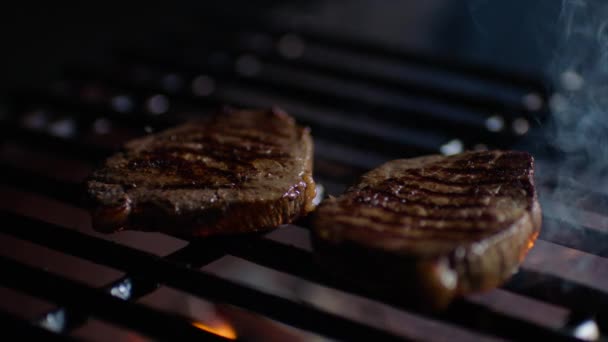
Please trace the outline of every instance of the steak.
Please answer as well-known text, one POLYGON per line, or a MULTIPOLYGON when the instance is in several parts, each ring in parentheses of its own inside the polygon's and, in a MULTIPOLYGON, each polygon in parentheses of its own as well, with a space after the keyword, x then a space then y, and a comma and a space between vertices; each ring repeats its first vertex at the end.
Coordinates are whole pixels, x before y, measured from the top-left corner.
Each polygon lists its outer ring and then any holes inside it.
POLYGON ((452 156, 436 155, 391 161, 363 175, 359 183, 351 187, 340 197, 327 199, 319 207, 312 219, 315 256, 328 271, 339 277, 353 279, 365 289, 389 295, 391 299, 438 309, 445 308, 454 297, 477 291, 491 289, 501 284, 514 273, 539 234, 541 223, 541 212, 535 191, 533 157, 526 152, 504 151, 468 152, 452 156))
POLYGON ((294 119, 278 108, 266 111, 243 110, 226 112, 207 119, 187 123, 165 131, 127 142, 124 151, 110 157, 102 168, 93 173, 87 183, 88 193, 93 203, 92 215, 93 227, 98 231, 111 232, 123 229, 158 231, 189 237, 252 232, 271 229, 305 215, 313 209, 312 201, 315 195, 315 184, 312 177, 312 160, 313 146, 309 130, 298 126, 294 119))

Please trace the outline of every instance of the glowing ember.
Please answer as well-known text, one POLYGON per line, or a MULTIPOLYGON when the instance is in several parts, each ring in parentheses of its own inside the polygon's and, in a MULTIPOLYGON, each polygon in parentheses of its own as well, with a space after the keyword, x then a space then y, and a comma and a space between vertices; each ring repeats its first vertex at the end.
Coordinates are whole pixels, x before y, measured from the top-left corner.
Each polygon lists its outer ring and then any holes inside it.
POLYGON ((149 341, 149 339, 145 338, 140 335, 139 335, 135 333, 129 332, 128 331, 126 340, 129 342, 142 342, 149 341))
POLYGON ((522 252, 519 257, 520 262, 523 262, 524 259, 528 253, 534 246, 536 241, 539 234, 539 232, 536 232, 528 239, 526 249, 522 251, 522 252))
POLYGON ((228 339, 235 340, 237 337, 236 331, 228 324, 226 322, 218 321, 212 324, 207 324, 200 322, 195 321, 191 324, 200 329, 217 335, 228 339))
POLYGON ((528 240, 528 244, 527 246, 528 250, 532 249, 534 246, 536 241, 539 234, 539 232, 535 232, 532 237, 528 240))

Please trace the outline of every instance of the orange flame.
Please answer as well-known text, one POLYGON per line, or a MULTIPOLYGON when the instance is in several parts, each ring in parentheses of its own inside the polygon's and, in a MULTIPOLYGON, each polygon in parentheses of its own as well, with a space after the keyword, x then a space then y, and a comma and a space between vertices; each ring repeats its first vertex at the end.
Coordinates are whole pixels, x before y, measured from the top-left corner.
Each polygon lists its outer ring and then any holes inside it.
POLYGON ((539 234, 539 232, 535 232, 526 242, 525 250, 524 248, 520 253, 519 258, 519 263, 523 262, 524 259, 528 253, 534 246, 536 241, 539 234))
POLYGON ((539 232, 535 232, 530 238, 528 241, 527 246, 527 250, 529 250, 533 248, 537 239, 539 232))
POLYGON ((222 321, 217 321, 213 324, 207 324, 197 321, 193 321, 192 325, 197 328, 214 334, 232 340, 236 340, 237 336, 235 329, 227 323, 222 321))
POLYGON ((140 335, 137 334, 132 332, 129 332, 128 331, 126 340, 130 342, 144 342, 148 340, 146 339, 140 335))

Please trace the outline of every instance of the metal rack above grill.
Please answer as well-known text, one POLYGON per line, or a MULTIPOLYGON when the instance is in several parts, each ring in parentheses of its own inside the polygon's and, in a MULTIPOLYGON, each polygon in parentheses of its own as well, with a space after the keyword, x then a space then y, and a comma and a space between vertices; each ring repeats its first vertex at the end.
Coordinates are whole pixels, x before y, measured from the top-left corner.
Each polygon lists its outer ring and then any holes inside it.
MULTIPOLYGON (((64 78, 46 88, 17 90, 8 97, 7 111, 2 117, 2 143, 0 153, 2 203, 0 239, 4 244, 27 243, 35 257, 41 247, 121 273, 101 287, 75 279, 58 265, 46 271, 44 259, 29 261, 9 251, 0 252, 0 286, 51 302, 53 309, 28 320, 1 309, 0 321, 6 328, 29 337, 64 340, 83 337, 73 333, 95 319, 156 339, 234 338, 253 339, 285 329, 302 338, 316 336, 344 340, 384 340, 448 338, 577 340, 607 329, 608 279, 600 272, 608 270, 607 227, 601 219, 608 194, 588 192, 595 199, 583 204, 547 202, 542 205, 566 205, 586 217, 601 217, 582 224, 563 217, 545 217, 540 240, 519 272, 499 290, 458 300, 444 313, 429 313, 394 304, 389 296, 361 291, 353 284, 336 281, 319 270, 311 255, 305 219, 266 235, 190 242, 157 234, 130 232, 107 237, 90 231, 81 183, 93 167, 131 138, 153 132, 184 121, 217 112, 222 106, 251 107, 281 106, 310 128, 315 140, 315 178, 328 194, 338 194, 363 172, 391 159, 431 153, 456 153, 464 149, 505 148, 522 145, 547 115, 548 88, 534 78, 489 68, 416 55, 399 49, 316 32, 286 31, 272 27, 236 28, 219 38, 211 34, 172 43, 171 51, 121 49, 111 67, 98 69, 82 65, 68 65, 64 78), (243 311, 240 322, 254 324, 261 317, 269 322, 261 336, 248 335, 236 329, 235 335, 224 335, 197 322, 197 318, 142 304, 142 299, 167 287, 216 305, 226 305, 243 311), (234 280, 211 266, 228 257, 260 267, 298 285, 358 303, 368 310, 398 316, 398 323, 356 316, 345 306, 293 294, 286 295, 257 284, 246 276, 234 280), (579 261, 591 265, 588 270, 569 267, 579 261)), ((538 179, 540 191, 552 188, 555 179, 538 179)), ((550 166, 552 158, 538 161, 550 166)))

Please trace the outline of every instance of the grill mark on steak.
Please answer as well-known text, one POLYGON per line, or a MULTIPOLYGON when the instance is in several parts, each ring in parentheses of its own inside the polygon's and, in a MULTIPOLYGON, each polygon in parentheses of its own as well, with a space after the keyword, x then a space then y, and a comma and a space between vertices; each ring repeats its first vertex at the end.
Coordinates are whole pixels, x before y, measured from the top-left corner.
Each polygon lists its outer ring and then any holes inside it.
POLYGON ((493 177, 497 175, 504 177, 513 177, 515 178, 525 176, 525 173, 519 168, 502 167, 498 168, 489 168, 485 167, 479 168, 469 168, 443 167, 436 166, 425 169, 425 171, 438 172, 438 173, 443 172, 456 175, 472 175, 478 176, 493 177))
POLYGON ((423 214, 415 214, 397 209, 383 206, 369 207, 369 209, 379 210, 383 213, 372 216, 368 214, 361 208, 355 211, 355 207, 346 206, 342 209, 353 211, 346 215, 342 215, 339 213, 335 213, 336 219, 341 217, 346 218, 355 218, 368 220, 373 223, 380 222, 388 224, 393 224, 399 229, 406 231, 414 230, 418 228, 426 230, 448 230, 452 229, 474 231, 484 231, 493 230, 495 225, 501 223, 507 223, 513 221, 506 219, 498 223, 498 217, 492 214, 481 212, 477 215, 455 217, 448 214, 443 215, 423 214))
MULTIPOLYGON (((486 207, 491 197, 487 194, 482 195, 478 192, 470 191, 470 195, 429 191, 414 191, 404 192, 400 189, 396 190, 389 188, 400 181, 391 179, 390 182, 368 187, 354 191, 353 201, 360 203, 372 205, 375 203, 381 203, 387 201, 397 202, 403 205, 414 204, 430 209, 441 209, 450 208, 454 209, 475 208, 482 208, 486 207)), ((499 196, 491 196, 494 198, 499 198, 499 196)))
MULTIPOLYGON (((462 198, 480 197, 489 196, 496 196, 502 192, 500 187, 469 187, 465 188, 461 187, 458 192, 452 191, 440 191, 427 188, 421 185, 426 183, 420 183, 416 184, 408 183, 401 185, 391 179, 392 184, 388 186, 393 187, 389 190, 402 196, 406 194, 411 195, 419 194, 426 197, 439 197, 462 198)), ((408 178, 400 178, 405 182, 408 178)))
MULTIPOLYGON (((362 233, 365 234, 371 238, 393 238, 408 242, 411 241, 421 241, 425 240, 430 241, 437 239, 443 242, 451 242, 458 241, 464 238, 467 241, 472 241, 480 239, 480 234, 491 235, 495 231, 483 230, 476 231, 468 230, 461 230, 461 231, 449 229, 442 231, 433 231, 426 233, 419 232, 419 235, 407 234, 400 230, 392 229, 390 224, 384 223, 379 223, 377 228, 380 227, 385 227, 385 229, 371 230, 363 230, 362 233)), ((350 224, 350 221, 343 221, 339 219, 335 222, 343 224, 350 224)))
POLYGON ((404 206, 392 207, 387 204, 381 204, 383 205, 372 206, 370 207, 381 209, 381 210, 395 214, 407 215, 408 217, 426 219, 438 220, 445 221, 469 219, 484 220, 488 222, 495 222, 497 219, 497 215, 479 210, 467 215, 458 215, 458 213, 454 213, 452 209, 482 209, 484 206, 476 206, 464 207, 460 206, 454 207, 447 207, 445 206, 428 210, 423 205, 415 205, 406 207, 404 206), (438 213, 439 210, 445 210, 445 213, 438 213), (416 213, 421 211, 426 211, 426 213, 416 213))
MULTIPOLYGON (((284 162, 291 156, 288 151, 281 150, 276 142, 270 143, 255 143, 249 146, 249 141, 221 143, 217 137, 205 135, 189 139, 183 138, 182 142, 201 144, 197 148, 181 145, 165 146, 161 144, 149 151, 141 152, 137 157, 130 160, 128 166, 130 170, 144 172, 148 170, 157 170, 177 176, 184 182, 152 186, 149 188, 160 189, 178 189, 203 187, 218 188, 233 188, 244 182, 256 173, 253 161, 267 159, 279 162, 284 162), (201 159, 208 159, 221 163, 223 167, 212 166, 201 159)), ((163 141, 176 142, 176 138, 163 141)))
MULTIPOLYGON (((420 196, 415 197, 404 195, 401 197, 391 193, 380 190, 378 193, 373 193, 373 190, 368 190, 368 193, 362 191, 362 193, 355 196, 353 202, 367 205, 371 207, 375 207, 385 202, 391 202, 404 207, 410 205, 410 204, 417 205, 425 209, 467 209, 484 208, 484 198, 472 199, 461 197, 459 198, 465 200, 465 201, 456 204, 452 198, 451 203, 441 203, 433 202, 428 197, 420 196)), ((450 201, 450 199, 446 197, 439 197, 443 200, 450 201)))
MULTIPOLYGON (((338 223, 352 223, 355 218, 360 221, 366 221, 373 226, 380 226, 385 228, 380 231, 391 231, 400 236, 406 238, 409 236, 444 236, 466 234, 473 236, 479 236, 480 233, 490 233, 496 231, 496 227, 463 226, 455 225, 448 225, 441 227, 432 224, 437 223, 441 219, 422 218, 412 225, 398 219, 393 219, 374 217, 360 216, 356 215, 348 216, 336 215, 334 221, 338 223)), ((460 221, 453 221, 453 223, 462 223, 466 225, 465 219, 460 221)), ((419 217, 409 217, 413 219, 419 219, 419 217)))
POLYGON ((219 186, 221 187, 230 184, 236 185, 246 180, 247 176, 244 174, 236 172, 233 170, 226 170, 216 167, 211 167, 200 161, 191 161, 180 158, 170 154, 164 154, 154 153, 154 155, 140 157, 129 162, 129 168, 134 171, 144 172, 148 171, 159 170, 166 175, 173 175, 179 177, 183 182, 173 182, 169 185, 165 185, 150 183, 146 185, 149 188, 165 188, 169 186, 176 188, 184 186, 195 187, 219 186))
POLYGON ((238 162, 242 161, 247 162, 263 157, 284 159, 292 156, 281 143, 281 139, 276 139, 272 142, 264 142, 247 139, 239 140, 241 136, 230 134, 226 134, 222 137, 212 134, 197 134, 195 137, 189 136, 173 139, 167 139, 160 143, 159 151, 171 151, 179 153, 189 153, 208 156, 214 156, 228 162, 238 162), (189 143, 198 144, 197 148, 180 145, 184 143, 189 143), (177 142, 176 146, 172 146, 166 142, 177 142), (233 139, 237 137, 237 141, 228 141, 228 139, 233 139))
POLYGON ((483 174, 487 177, 473 177, 474 175, 470 177, 463 177, 458 181, 448 180, 439 178, 429 175, 422 174, 422 170, 414 170, 409 172, 411 176, 416 177, 420 180, 424 180, 426 181, 444 185, 462 186, 485 185, 498 185, 503 184, 506 182, 511 182, 518 181, 518 178, 501 175, 497 175, 493 176, 489 174, 483 174))
POLYGON ((175 140, 181 142, 190 142, 204 144, 205 146, 226 147, 228 146, 233 148, 246 149, 244 144, 251 145, 255 144, 262 149, 278 148, 281 146, 278 142, 285 139, 275 138, 275 141, 266 141, 264 137, 257 136, 245 136, 237 134, 233 132, 228 132, 220 137, 212 133, 202 134, 198 134, 191 136, 187 136, 181 139, 175 140), (237 139, 236 143, 231 144, 226 142, 226 138, 237 139), (220 142, 220 138, 225 141, 220 142))

